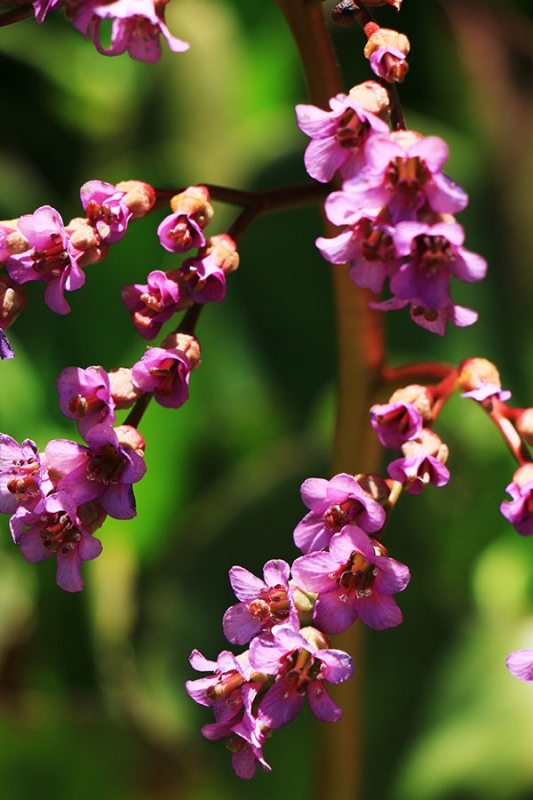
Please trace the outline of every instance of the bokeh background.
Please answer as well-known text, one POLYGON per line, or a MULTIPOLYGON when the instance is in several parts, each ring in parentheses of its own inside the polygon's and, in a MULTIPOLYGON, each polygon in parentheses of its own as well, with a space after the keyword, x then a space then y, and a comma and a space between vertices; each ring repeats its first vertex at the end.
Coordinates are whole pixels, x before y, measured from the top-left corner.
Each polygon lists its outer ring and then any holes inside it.
MULTIPOLYGON (((298 490, 305 477, 329 475, 335 371, 334 317, 329 271, 312 244, 321 231, 319 210, 305 208, 261 218, 241 240, 241 269, 230 277, 226 301, 205 309, 198 328, 204 364, 191 378, 191 400, 177 412, 150 406, 142 423, 149 472, 136 489, 138 516, 131 523, 108 519, 100 532, 105 553, 84 567, 85 592, 71 596, 54 585, 55 563, 27 564, 12 543, 6 517, 0 523, 0 796, 14 800, 205 800, 313 796, 318 727, 308 710, 269 741, 264 752, 274 769, 248 784, 235 778, 224 746, 203 741, 198 728, 212 718, 185 695, 183 681, 194 677, 187 658, 194 647, 212 659, 225 646, 220 617, 234 600, 226 574, 237 563, 259 574, 267 558, 295 559, 292 531, 304 512, 298 490)), ((364 632, 361 717, 365 739, 363 800, 525 800, 533 798, 533 687, 514 680, 504 667, 507 652, 533 645, 533 543, 517 535, 498 512, 515 467, 498 435, 473 402, 454 397, 436 427, 450 448, 451 481, 447 487, 402 500, 386 533, 391 555, 411 566, 412 582, 399 601, 406 621, 397 630, 364 632)), ((0 135, 0 216, 6 220, 51 203, 66 220, 81 213, 78 193, 81 183, 94 178, 112 182, 135 177, 166 188, 204 182, 254 189, 307 180, 301 158, 308 139, 296 128, 293 106, 307 99, 292 40, 275 3, 244 0, 172 0, 166 12, 170 31, 192 43, 188 54, 165 53, 156 67, 99 55, 58 12, 40 26, 32 19, 0 30, 0 66, 4 112, 0 135)), ((380 23, 407 32, 412 44, 411 69, 400 91, 409 127, 446 138, 451 150, 448 173, 469 191, 472 203, 459 219, 467 230, 466 246, 489 259, 489 275, 482 285, 453 287, 454 299, 481 312, 478 324, 439 338, 411 324, 406 311, 387 318, 391 363, 484 356, 496 362, 517 406, 533 405, 533 12, 529 0, 405 0, 401 14, 377 8, 380 23)), ((54 382, 66 366, 131 365, 145 350, 119 297, 121 285, 144 281, 148 271, 176 267, 175 257, 162 252, 155 233, 162 212, 136 223, 103 263, 89 268, 85 288, 68 296, 73 313, 60 318, 44 307, 41 284, 27 284, 28 306, 10 333, 18 357, 0 366, 0 429, 18 440, 33 438, 42 450, 51 437, 79 439, 75 425, 59 413, 54 382)), ((363 35, 356 28, 333 30, 347 88, 371 76, 362 55, 363 35)), ((238 211, 218 203, 211 233, 224 232, 238 211)))

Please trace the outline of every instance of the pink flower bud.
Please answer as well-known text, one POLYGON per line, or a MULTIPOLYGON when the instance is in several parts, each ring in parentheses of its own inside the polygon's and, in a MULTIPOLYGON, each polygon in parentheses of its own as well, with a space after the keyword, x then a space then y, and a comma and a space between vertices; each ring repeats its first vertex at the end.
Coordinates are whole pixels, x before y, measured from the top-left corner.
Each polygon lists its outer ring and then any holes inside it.
POLYGON ((126 409, 131 407, 142 394, 142 391, 133 385, 131 374, 131 368, 120 367, 112 370, 108 373, 109 375, 111 395, 116 409, 126 409))
POLYGON ((370 80, 357 85, 351 88, 348 94, 349 98, 356 102, 366 111, 373 114, 387 122, 390 117, 390 100, 388 92, 383 86, 375 81, 370 80))
POLYGON ((14 323, 26 304, 26 295, 23 288, 10 279, 6 274, 0 277, 0 329, 4 330, 14 323))
POLYGON ((132 219, 137 219, 147 214, 151 209, 155 203, 156 197, 153 187, 148 184, 141 181, 133 180, 119 182, 115 187, 119 191, 123 191, 126 193, 123 198, 123 202, 128 209, 132 212, 132 219))
POLYGON ((382 28, 378 28, 369 38, 364 50, 365 57, 369 59, 372 70, 380 77, 391 83, 396 82, 402 82, 408 70, 408 65, 406 61, 406 57, 410 49, 410 44, 408 39, 405 35, 393 30, 382 28))

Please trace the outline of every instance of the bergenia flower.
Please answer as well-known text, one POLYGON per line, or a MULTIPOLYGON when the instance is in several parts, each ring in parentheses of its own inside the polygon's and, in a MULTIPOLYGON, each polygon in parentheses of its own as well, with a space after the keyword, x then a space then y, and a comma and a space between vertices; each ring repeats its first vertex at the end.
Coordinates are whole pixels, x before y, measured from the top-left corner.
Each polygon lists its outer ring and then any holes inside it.
POLYGON ((224 270, 219 266, 215 253, 203 250, 195 257, 186 259, 181 266, 181 271, 184 279, 186 290, 191 301, 198 303, 220 302, 224 299, 226 291, 226 279, 224 270))
POLYGON ((446 485, 450 477, 449 471, 444 464, 448 455, 448 449, 436 434, 428 429, 423 428, 419 435, 405 443, 402 447, 404 458, 398 459, 390 463, 387 468, 388 473, 391 478, 402 483, 405 491, 410 494, 418 494, 431 483, 438 487, 446 485))
POLYGON ((131 210, 124 204, 125 191, 118 191, 112 184, 97 180, 92 180, 85 183, 80 190, 80 198, 88 220, 96 229, 101 239, 105 242, 111 243, 119 241, 126 233, 128 224, 133 215, 131 210))
POLYGON ((145 392, 152 392, 156 401, 165 408, 178 408, 185 403, 189 396, 188 390, 190 374, 192 367, 189 357, 179 349, 173 348, 149 347, 140 361, 135 363, 132 368, 132 381, 134 386, 145 392))
POLYGON ((93 503, 77 509, 71 498, 61 493, 55 493, 46 498, 43 508, 37 513, 21 506, 11 518, 10 525, 12 536, 26 560, 32 563, 41 562, 55 555, 57 559, 56 582, 65 591, 74 592, 82 591, 84 585, 81 573, 82 562, 96 558, 102 551, 101 542, 91 535, 105 517, 93 503))
POLYGON ((364 149, 365 143, 374 135, 388 136, 389 126, 376 115, 367 111, 349 95, 340 94, 329 100, 331 111, 325 111, 312 105, 296 105, 297 123, 301 130, 313 139, 305 150, 304 161, 308 174, 313 178, 321 182, 329 182, 338 169, 344 178, 353 177, 365 164, 364 149))
POLYGON ((177 212, 166 217, 159 225, 157 231, 160 243, 169 252, 183 253, 195 248, 202 248, 205 244, 206 240, 201 227, 192 215, 181 212, 177 212))
POLYGON ((47 476, 46 468, 42 463, 37 447, 32 440, 26 439, 20 444, 11 437, 5 434, 0 434, 0 512, 8 514, 14 514, 20 505, 32 511, 44 501, 45 494, 53 488, 47 476))
POLYGON ((332 536, 346 524, 356 524, 369 533, 378 531, 384 524, 386 517, 383 507, 363 490, 353 476, 341 472, 328 481, 320 478, 309 478, 302 484, 301 491, 302 501, 311 510, 296 527, 294 533, 294 543, 304 553, 322 549, 328 546, 332 536))
POLYGON ((49 467, 62 476, 57 483, 57 490, 68 496, 78 506, 89 501, 97 499, 106 513, 117 519, 132 519, 136 513, 135 501, 132 484, 139 481, 145 473, 146 465, 143 458, 132 449, 119 443, 117 433, 110 426, 98 425, 89 430, 86 437, 89 447, 82 446, 75 442, 67 440, 53 440, 46 445, 45 454, 49 467))
POLYGON ((82 4, 72 21, 75 27, 86 37, 91 37, 98 51, 104 55, 115 56, 127 52, 132 59, 156 64, 161 55, 160 35, 162 34, 172 52, 183 52, 189 48, 189 44, 171 35, 164 21, 164 8, 167 0, 116 0, 110 3, 98 3, 93 0, 82 4), (100 38, 100 27, 103 19, 112 19, 111 39, 109 47, 104 47, 100 38))
POLYGON ((518 468, 513 476, 513 481, 507 486, 505 491, 511 496, 512 501, 503 501, 500 506, 500 510, 503 515, 515 528, 521 535, 528 536, 533 534, 533 465, 528 463, 518 468))
POLYGON ((223 628, 225 636, 231 643, 241 645, 246 643, 256 636, 270 632, 273 626, 286 621, 291 615, 294 628, 298 626, 297 614, 292 603, 291 590, 289 586, 290 567, 284 560, 274 559, 266 563, 263 571, 264 581, 254 575, 242 567, 236 566, 229 571, 230 582, 236 596, 241 602, 230 607, 223 616, 223 628))
POLYGON ((59 405, 62 411, 67 417, 77 420, 81 435, 85 438, 88 432, 94 425, 103 424, 110 426, 115 422, 114 403, 111 392, 109 375, 102 366, 92 366, 85 369, 74 367, 65 368, 60 374, 56 384, 59 395, 59 405))
POLYGON ((508 669, 512 675, 522 681, 533 682, 533 649, 523 649, 514 652, 509 655, 506 660, 506 664, 508 669))
POLYGON ((148 273, 146 285, 137 284, 124 286, 120 293, 124 303, 129 310, 134 324, 138 332, 144 339, 151 340, 157 336, 163 324, 178 311, 192 304, 184 288, 183 274, 180 269, 168 273, 158 270, 148 273))
POLYGON ((327 638, 314 628, 302 628, 299 632, 286 624, 273 628, 271 639, 257 637, 251 641, 249 658, 251 666, 258 671, 276 678, 259 703, 257 714, 260 721, 269 728, 277 729, 291 722, 301 710, 306 695, 312 711, 320 721, 335 722, 342 716, 342 711, 329 695, 324 685, 325 682, 338 683, 351 677, 355 667, 350 656, 341 650, 330 649, 327 638))
POLYGON ((69 237, 59 213, 50 206, 42 206, 32 214, 22 216, 18 221, 18 229, 28 243, 28 249, 24 252, 9 256, 6 262, 6 268, 11 278, 17 283, 22 284, 33 280, 46 282, 47 286, 44 295, 45 302, 52 311, 61 314, 69 313, 70 308, 63 295, 64 291, 73 291, 80 288, 85 282, 85 274, 76 261, 83 254, 70 244, 69 237))
POLYGON ((387 207, 393 224, 406 220, 415 220, 419 210, 426 204, 437 214, 453 214, 464 209, 468 202, 468 197, 464 190, 444 175, 441 170, 448 157, 448 147, 442 139, 434 136, 424 137, 412 131, 397 131, 390 134, 390 138, 377 137, 369 140, 365 148, 366 166, 353 178, 344 182, 343 189, 350 197, 349 202, 350 208, 369 209, 387 207))
POLYGON ((377 434, 382 445, 394 450, 400 450, 405 442, 418 436, 423 428, 423 422, 421 414, 412 403, 404 402, 394 402, 386 404, 375 404, 370 409, 371 424, 377 434))
POLYGON ((329 552, 314 552, 296 559, 292 567, 293 578, 296 585, 308 592, 318 593, 312 623, 329 635, 339 633, 349 628, 358 617, 371 628, 381 630, 401 624, 403 617, 392 595, 405 589, 410 579, 409 571, 406 566, 388 557, 384 546, 372 540, 360 529, 355 526, 346 526, 330 540, 329 552))

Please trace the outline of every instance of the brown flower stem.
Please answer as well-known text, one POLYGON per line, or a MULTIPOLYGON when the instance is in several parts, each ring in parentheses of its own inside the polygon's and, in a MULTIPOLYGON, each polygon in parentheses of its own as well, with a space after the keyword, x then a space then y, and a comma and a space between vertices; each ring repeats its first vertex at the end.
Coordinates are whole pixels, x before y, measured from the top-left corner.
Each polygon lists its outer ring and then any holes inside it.
MULTIPOLYGON (((338 385, 335 434, 332 465, 333 472, 375 472, 379 463, 380 445, 368 422, 368 407, 374 403, 384 359, 384 340, 381 314, 368 307, 369 293, 356 287, 350 280, 347 269, 337 265, 332 270, 337 320, 338 358, 338 385)), ((356 664, 356 676, 349 681, 333 688, 332 693, 344 712, 342 719, 334 725, 319 727, 318 774, 315 783, 315 796, 322 798, 326 787, 327 796, 340 800, 356 800, 360 795, 361 773, 361 626, 355 623, 348 631, 334 638, 333 645, 350 653, 356 664)), ((293 35, 307 81, 310 99, 313 104, 326 109, 330 98, 343 91, 342 80, 321 4, 304 0, 275 0, 284 15, 293 35)), ((325 220, 327 234, 335 235, 335 229, 325 220)))
POLYGON ((446 378, 455 368, 450 365, 433 362, 421 362, 394 367, 384 366, 381 372, 382 383, 391 384, 406 385, 413 382, 420 382, 424 384, 430 382, 441 381, 446 378))
POLYGON ((22 6, 0 14, 0 27, 4 27, 34 16, 34 9, 31 3, 22 6))

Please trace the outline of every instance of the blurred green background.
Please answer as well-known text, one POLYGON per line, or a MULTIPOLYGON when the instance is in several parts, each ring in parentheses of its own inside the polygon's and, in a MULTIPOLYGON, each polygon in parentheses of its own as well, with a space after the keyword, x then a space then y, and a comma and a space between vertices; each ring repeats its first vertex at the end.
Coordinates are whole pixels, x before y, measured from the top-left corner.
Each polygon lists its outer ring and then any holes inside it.
MULTIPOLYGON (((335 376, 334 325, 329 269, 313 247, 321 229, 318 209, 278 213, 255 223, 240 243, 241 269, 230 277, 226 302, 205 309, 198 328, 204 364, 191 378, 191 401, 176 412, 150 406, 142 423, 149 472, 136 489, 138 516, 131 523, 108 519, 101 530, 104 555, 84 566, 85 592, 69 596, 54 585, 55 563, 28 565, 12 543, 6 518, 0 520, 0 796, 14 800, 139 800, 310 797, 313 781, 318 727, 308 710, 268 742, 264 752, 274 771, 247 784, 234 777, 224 745, 205 742, 198 729, 212 717, 184 694, 183 682, 194 677, 187 658, 194 647, 212 659, 226 644, 221 631, 221 615, 234 600, 226 575, 233 563, 259 574, 267 558, 295 559, 292 531, 304 512, 298 490, 305 477, 328 475, 335 376)), ((453 399, 436 428, 450 448, 451 481, 447 487, 402 500, 385 537, 392 556, 411 566, 412 583, 399 599, 406 621, 399 628, 379 633, 366 630, 363 662, 364 800, 527 800, 533 796, 533 688, 510 677, 504 665, 508 651, 533 645, 533 543, 518 536, 497 511, 515 466, 489 422, 471 401, 453 399)), ((203 182, 255 189, 307 180, 301 158, 308 139, 295 127, 294 103, 306 101, 305 87, 291 39, 277 6, 268 0, 172 0, 166 12, 170 31, 192 43, 188 54, 165 53, 157 66, 101 56, 57 13, 40 26, 31 20, 0 30, 4 120, 0 134, 0 216, 7 220, 50 203, 67 219, 82 213, 77 193, 83 181, 140 178, 163 188, 203 182)), ((387 318, 391 364, 430 358, 455 363, 471 355, 494 359, 517 405, 528 406, 533 398, 531 299, 533 286, 533 11, 528 0, 406 0, 399 16, 391 8, 375 10, 382 25, 402 29, 411 39, 410 73, 400 91, 408 126, 445 137, 452 149, 447 172, 468 190, 472 203, 459 219, 467 230, 466 246, 489 259, 489 275, 482 285, 452 287, 455 300, 480 311, 479 324, 439 338, 413 325, 403 311, 387 318)), ((78 438, 76 427, 59 413, 55 388, 56 375, 66 366, 131 365, 145 350, 119 297, 121 285, 144 281, 149 270, 173 268, 175 260, 159 248, 155 230, 163 212, 136 223, 103 263, 87 269, 87 286, 68 297, 73 313, 60 318, 44 307, 41 284, 28 284, 28 307, 10 332, 18 357, 1 365, 0 429, 18 440, 33 438, 42 450, 51 437, 78 438)), ((361 53, 364 38, 356 28, 333 30, 347 88, 371 76, 361 53)), ((217 203, 211 233, 224 232, 237 211, 217 203)))

